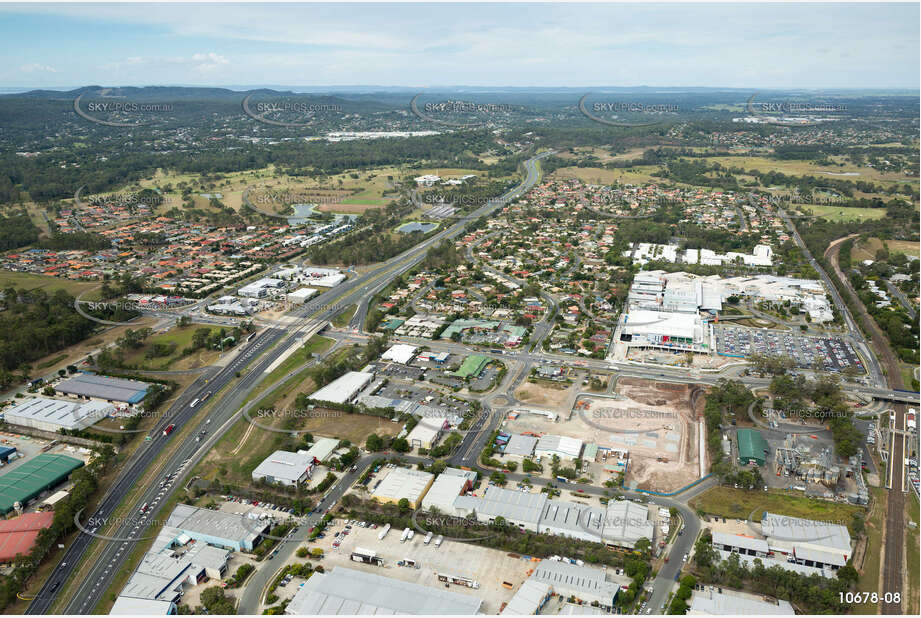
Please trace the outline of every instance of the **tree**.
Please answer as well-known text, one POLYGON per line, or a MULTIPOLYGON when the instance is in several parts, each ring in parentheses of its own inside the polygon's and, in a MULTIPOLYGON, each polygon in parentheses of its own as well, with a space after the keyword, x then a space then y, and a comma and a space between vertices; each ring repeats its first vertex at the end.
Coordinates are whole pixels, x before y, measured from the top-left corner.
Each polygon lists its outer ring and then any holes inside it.
POLYGON ((391 446, 395 451, 403 453, 408 452, 411 448, 408 442, 405 438, 397 438, 392 442, 391 446))
POLYGON ((837 576, 839 580, 846 582, 848 586, 855 584, 859 578, 859 574, 855 568, 849 563, 837 570, 837 576))
POLYGON ((401 498, 398 502, 398 507, 399 507, 401 511, 406 511, 410 510, 411 506, 409 500, 406 498, 401 498))
POLYGON ((379 436, 375 434, 370 434, 366 440, 365 448, 370 452, 374 452, 382 450, 384 447, 384 443, 383 439, 379 436))
POLYGON ((635 550, 645 554, 649 552, 651 545, 651 541, 647 538, 644 537, 637 540, 634 546, 635 550))

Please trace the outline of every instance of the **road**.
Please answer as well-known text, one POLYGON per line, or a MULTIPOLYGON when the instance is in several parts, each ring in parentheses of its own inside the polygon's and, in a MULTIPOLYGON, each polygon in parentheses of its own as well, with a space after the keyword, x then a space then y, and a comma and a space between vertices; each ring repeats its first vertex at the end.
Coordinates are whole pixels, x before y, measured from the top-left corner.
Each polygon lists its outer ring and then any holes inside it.
MULTIPOLYGON (((384 262, 365 274, 348 280, 287 314, 294 319, 288 331, 272 328, 265 330, 242 348, 233 361, 209 380, 209 374, 201 375, 177 400, 154 430, 151 441, 143 443, 125 466, 92 517, 101 521, 114 520, 116 510, 130 490, 144 481, 146 489, 127 506, 127 513, 136 515, 128 518, 107 536, 136 539, 142 535, 158 504, 167 502, 176 488, 182 486, 186 475, 242 413, 243 402, 266 376, 266 369, 292 346, 297 345, 305 330, 314 330, 318 323, 324 323, 350 304, 358 304, 424 259, 429 248, 442 240, 454 238, 463 231, 466 221, 460 220, 407 251, 384 262), (188 406, 195 399, 199 399, 208 391, 214 392, 215 400, 206 417, 199 418, 191 433, 184 430, 190 421, 199 411, 188 406), (165 459, 162 455, 170 440, 184 433, 188 438, 165 459), (208 430, 213 431, 206 440, 199 442, 190 439, 208 430), (171 436, 163 436, 162 429, 171 423, 176 426, 171 436), (144 504, 151 506, 147 513, 139 514, 144 504), (231 385, 239 370, 243 377, 231 385), (241 373, 253 361, 253 368, 241 373), (229 386, 226 393, 218 392, 229 386)), ((93 560, 82 580, 64 603, 64 613, 92 613, 104 595, 113 574, 135 565, 124 565, 137 541, 104 541, 84 533, 77 536, 29 606, 27 614, 47 614, 59 597, 71 588, 66 584, 91 548, 93 560)), ((525 162, 525 179, 498 199, 482 206, 471 214, 472 218, 488 215, 536 184, 540 176, 537 162, 553 153, 549 150, 525 162)))
POLYGON ((903 291, 887 279, 883 279, 886 287, 891 295, 896 298, 906 311, 912 320, 914 320, 916 316, 916 312, 913 305, 903 291))

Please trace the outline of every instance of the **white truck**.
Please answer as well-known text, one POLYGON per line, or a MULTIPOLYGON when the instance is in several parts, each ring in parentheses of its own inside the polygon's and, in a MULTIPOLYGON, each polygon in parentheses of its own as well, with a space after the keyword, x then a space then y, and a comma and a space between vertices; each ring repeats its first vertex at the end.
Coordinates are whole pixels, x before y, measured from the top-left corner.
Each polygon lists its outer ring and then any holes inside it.
POLYGON ((400 542, 402 543, 406 541, 406 540, 410 538, 411 530, 411 529, 407 527, 403 531, 401 535, 400 542))
POLYGON ((378 536, 379 540, 383 540, 391 528, 391 524, 387 523, 378 534, 378 536))
POLYGON ((433 532, 429 531, 427 535, 424 540, 424 545, 428 545, 431 541, 433 537, 433 532))
POLYGON ((443 536, 439 535, 435 540, 434 546, 437 548, 440 547, 440 546, 443 541, 443 536))

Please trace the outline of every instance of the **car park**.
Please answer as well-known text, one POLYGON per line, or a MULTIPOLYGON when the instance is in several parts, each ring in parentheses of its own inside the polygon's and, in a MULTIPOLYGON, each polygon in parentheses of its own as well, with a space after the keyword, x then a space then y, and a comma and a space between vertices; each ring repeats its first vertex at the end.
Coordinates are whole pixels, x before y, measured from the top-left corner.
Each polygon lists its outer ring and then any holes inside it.
POLYGON ((803 368, 817 367, 829 372, 838 373, 849 367, 853 367, 861 372, 865 371, 862 361, 849 343, 838 337, 820 337, 799 335, 792 332, 771 330, 761 330, 737 326, 718 325, 714 327, 718 354, 737 357, 747 357, 754 353, 761 353, 773 356, 783 356, 793 359, 797 366, 803 368))

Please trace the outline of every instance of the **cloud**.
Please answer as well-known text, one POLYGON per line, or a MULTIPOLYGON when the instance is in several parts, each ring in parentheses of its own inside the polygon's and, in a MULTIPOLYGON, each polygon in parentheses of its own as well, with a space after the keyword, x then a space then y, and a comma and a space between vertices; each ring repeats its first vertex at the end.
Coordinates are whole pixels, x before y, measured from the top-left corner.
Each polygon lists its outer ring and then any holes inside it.
POLYGON ((200 54, 195 54, 191 57, 194 64, 194 69, 200 71, 207 71, 212 70, 222 65, 229 64, 229 60, 222 55, 211 52, 212 53, 200 54))
POLYGON ((20 70, 23 72, 30 73, 40 72, 55 73, 59 72, 55 68, 50 66, 37 63, 31 63, 20 66, 20 70))

